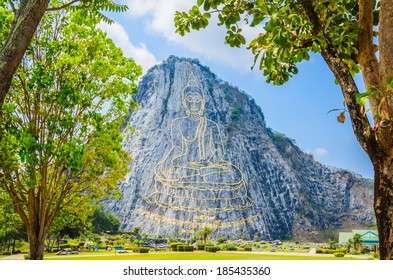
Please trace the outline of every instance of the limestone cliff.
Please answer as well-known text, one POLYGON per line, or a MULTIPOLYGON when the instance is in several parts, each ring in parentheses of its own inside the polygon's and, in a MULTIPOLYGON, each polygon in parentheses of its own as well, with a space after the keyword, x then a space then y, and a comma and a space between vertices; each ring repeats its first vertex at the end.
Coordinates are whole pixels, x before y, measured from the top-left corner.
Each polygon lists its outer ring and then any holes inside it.
POLYGON ((213 228, 214 237, 225 236, 236 238, 244 234, 250 237, 258 234, 261 238, 275 239, 290 235, 304 239, 316 239, 319 232, 348 225, 367 225, 375 222, 372 208, 373 194, 372 182, 345 170, 333 170, 313 160, 312 156, 301 151, 289 138, 266 127, 263 114, 252 98, 238 89, 219 79, 196 60, 182 59, 172 56, 160 65, 150 69, 140 82, 137 97, 140 107, 131 114, 127 124, 135 128, 135 133, 125 138, 124 147, 132 156, 129 175, 119 186, 123 195, 120 200, 107 202, 108 208, 121 219, 121 230, 131 230, 138 225, 146 233, 165 236, 180 233, 182 229, 192 229, 196 231, 206 225, 213 228))

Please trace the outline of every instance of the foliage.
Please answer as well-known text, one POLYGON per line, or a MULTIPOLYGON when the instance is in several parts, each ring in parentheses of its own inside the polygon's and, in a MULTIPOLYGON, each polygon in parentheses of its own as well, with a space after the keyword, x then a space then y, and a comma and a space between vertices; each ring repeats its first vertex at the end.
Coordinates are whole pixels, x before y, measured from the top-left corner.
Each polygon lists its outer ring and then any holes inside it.
POLYGON ((3 47, 9 31, 11 27, 12 22, 14 18, 14 14, 13 14, 11 9, 7 7, 7 1, 5 0, 0 0, 0 21, 1 25, 0 30, 0 49, 4 48, 3 47))
POLYGON ((334 255, 336 257, 343 257, 346 255, 343 253, 339 252, 335 252, 334 255))
POLYGON ((223 237, 219 237, 216 241, 218 241, 216 242, 220 244, 223 243, 228 240, 227 238, 223 237))
MULTIPOLYGON (((253 1, 246 1, 232 0, 228 1, 200 0, 197 5, 192 7, 188 13, 182 12, 176 12, 175 18, 176 32, 183 35, 193 29, 198 30, 207 26, 211 14, 217 13, 219 25, 223 25, 228 30, 224 42, 235 48, 247 43, 242 33, 242 25, 264 29, 257 37, 250 42, 248 47, 255 56, 255 64, 262 70, 268 81, 278 85, 285 83, 292 75, 298 72, 297 64, 304 60, 309 60, 311 52, 320 52, 326 45, 322 35, 329 34, 334 45, 339 51, 340 56, 350 69, 353 74, 359 72, 359 67, 354 59, 358 52, 357 47, 358 29, 357 20, 358 12, 357 1, 315 1, 315 10, 323 24, 323 28, 320 34, 312 34, 312 24, 303 11, 302 7, 295 1, 288 0, 268 1, 261 0, 253 1)), ((377 16, 378 12, 375 6, 374 12, 377 16)))
POLYGON ((380 259, 380 253, 379 252, 375 252, 372 254, 373 258, 378 259, 380 259))
POLYGON ((232 251, 236 251, 237 250, 237 246, 233 244, 226 244, 222 246, 222 250, 232 251))
POLYGON ((143 247, 139 248, 139 253, 148 253, 150 249, 148 248, 143 247))
POLYGON ((357 250, 353 250, 348 254, 355 255, 360 255, 361 253, 361 252, 357 250))
POLYGON ((361 236, 359 233, 356 233, 352 238, 353 246, 356 250, 361 251, 361 245, 363 241, 363 240, 361 236))
POLYGON ((329 244, 329 248, 332 249, 336 249, 337 247, 337 241, 333 240, 329 240, 328 242, 329 244))
POLYGON ((209 252, 215 252, 220 251, 220 248, 215 246, 206 246, 206 251, 209 252))
POLYGON ((194 247, 190 245, 184 245, 184 251, 186 252, 190 252, 194 251, 194 247))
POLYGON ((171 244, 170 242, 170 247, 172 251, 178 251, 180 245, 181 246, 188 245, 188 244, 180 242, 172 242, 171 244))
POLYGON ((12 0, 0 0, 0 79, 2 82, 0 85, 0 112, 11 85, 12 79, 37 29, 43 16, 50 11, 67 11, 72 10, 81 12, 84 18, 111 23, 114 21, 106 16, 107 12, 123 12, 127 10, 127 5, 116 4, 113 0, 39 0, 24 1, 12 0))
POLYGON ((91 223, 93 228, 93 232, 99 234, 97 233, 110 232, 117 232, 119 229, 120 224, 120 220, 114 214, 106 212, 103 204, 100 204, 96 209, 93 214, 91 218, 91 223))
POLYGON ((89 205, 85 202, 118 195, 116 189, 117 183, 127 172, 128 155, 121 148, 122 135, 119 128, 130 107, 135 108, 137 104, 131 99, 136 90, 135 81, 142 71, 132 59, 125 58, 120 50, 96 26, 97 21, 83 17, 82 13, 50 13, 44 19, 13 80, 12 88, 3 105, 3 124, 1 128, 0 157, 0 188, 9 194, 30 236, 39 232, 46 234, 60 210, 72 205, 89 205), (29 220, 36 215, 43 217, 33 223, 29 220), (38 202, 42 207, 35 207, 38 202))

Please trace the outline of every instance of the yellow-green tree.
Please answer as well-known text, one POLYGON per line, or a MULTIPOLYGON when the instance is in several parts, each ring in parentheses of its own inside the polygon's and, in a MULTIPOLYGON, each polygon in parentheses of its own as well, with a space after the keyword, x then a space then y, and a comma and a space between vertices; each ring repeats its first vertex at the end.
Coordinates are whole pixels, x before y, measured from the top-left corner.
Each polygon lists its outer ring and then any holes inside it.
POLYGON ((374 205, 379 234, 381 259, 393 259, 393 184, 393 30, 393 4, 391 0, 273 0, 197 0, 197 5, 193 6, 189 12, 177 12, 175 18, 178 33, 183 35, 191 29, 198 29, 206 27, 212 14, 218 16, 219 25, 223 25, 228 30, 224 42, 235 48, 246 43, 241 26, 245 24, 260 30, 259 35, 249 43, 248 47, 255 57, 255 64, 263 73, 267 81, 280 86, 298 72, 297 64, 310 58, 310 52, 320 53, 333 74, 341 89, 346 109, 342 111, 338 117, 339 122, 345 122, 345 114, 349 115, 355 136, 373 164, 375 173, 374 180, 375 184, 374 205), (354 75, 361 71, 367 92, 359 92, 359 86, 354 79, 354 75), (368 120, 366 103, 370 105, 370 112, 373 117, 374 125, 368 120))
POLYGON ((142 69, 131 59, 124 57, 121 50, 96 26, 97 21, 92 18, 86 17, 80 11, 70 12, 61 11, 48 14, 43 19, 17 71, 9 92, 2 107, 2 120, 0 146, 0 189, 8 194, 27 231, 30 245, 30 259, 42 259, 45 239, 52 224, 60 210, 74 203, 82 203, 92 200, 96 201, 105 197, 116 195, 117 182, 127 173, 129 157, 121 147, 122 135, 120 128, 125 116, 137 104, 131 99, 137 88, 136 81, 142 69))
POLYGON ((109 22, 112 21, 101 12, 104 11, 114 11, 119 12, 127 10, 127 6, 123 5, 119 5, 110 0, 0 0, 0 26, 7 27, 0 34, 4 36, 0 40, 0 111, 11 84, 12 78, 28 47, 44 14, 65 9, 78 9, 83 11, 86 16, 91 16, 97 19, 109 22))

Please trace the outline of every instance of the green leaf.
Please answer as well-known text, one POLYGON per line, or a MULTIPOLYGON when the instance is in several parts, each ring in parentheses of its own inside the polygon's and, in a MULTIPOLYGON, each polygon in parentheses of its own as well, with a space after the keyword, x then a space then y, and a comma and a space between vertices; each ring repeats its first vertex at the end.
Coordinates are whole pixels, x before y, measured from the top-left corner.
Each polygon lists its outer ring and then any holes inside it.
POLYGON ((365 91, 367 92, 360 93, 356 95, 356 100, 359 105, 364 106, 365 106, 365 105, 369 100, 369 99, 372 94, 373 93, 369 92, 365 91))

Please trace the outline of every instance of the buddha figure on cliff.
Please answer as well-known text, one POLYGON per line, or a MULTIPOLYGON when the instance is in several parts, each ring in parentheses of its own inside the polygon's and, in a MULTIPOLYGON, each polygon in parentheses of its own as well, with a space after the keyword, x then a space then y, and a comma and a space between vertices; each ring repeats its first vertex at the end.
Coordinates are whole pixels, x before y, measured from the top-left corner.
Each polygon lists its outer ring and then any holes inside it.
POLYGON ((172 145, 170 150, 155 167, 155 191, 149 196, 144 199, 149 203, 154 203, 159 206, 172 208, 176 210, 195 211, 204 213, 218 211, 228 211, 248 208, 254 203, 248 198, 242 171, 224 158, 224 148, 218 124, 204 117, 205 98, 203 93, 192 73, 189 80, 182 93, 182 101, 186 115, 173 120, 171 126, 171 137, 172 145))

